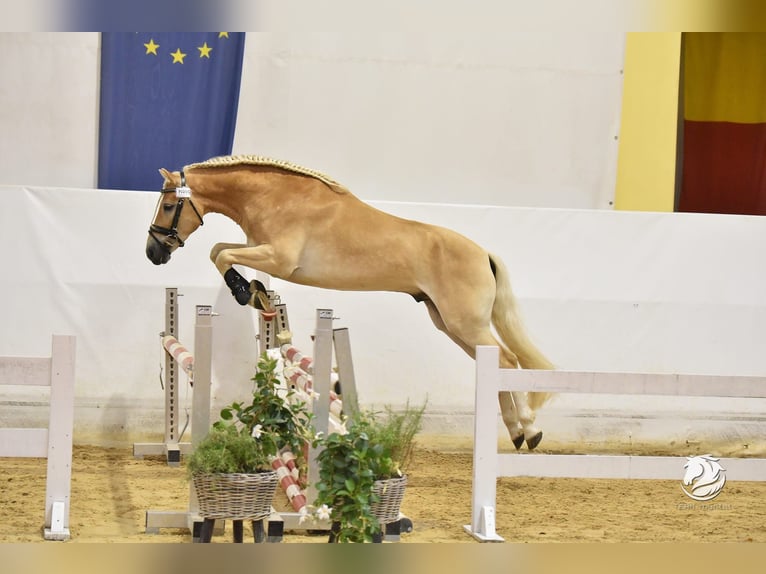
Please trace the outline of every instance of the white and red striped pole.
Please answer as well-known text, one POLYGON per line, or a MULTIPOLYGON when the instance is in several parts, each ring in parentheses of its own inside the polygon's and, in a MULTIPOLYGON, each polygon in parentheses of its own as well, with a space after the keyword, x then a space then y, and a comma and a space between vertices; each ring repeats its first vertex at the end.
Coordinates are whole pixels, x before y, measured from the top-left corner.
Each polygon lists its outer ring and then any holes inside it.
POLYGON ((285 344, 280 349, 282 354, 288 361, 301 369, 308 374, 313 374, 313 359, 301 353, 298 349, 291 345, 285 344))
MULTIPOLYGON (((277 456, 272 458, 271 464, 272 468, 276 471, 280 485, 287 496, 293 508, 296 512, 300 512, 307 504, 306 496, 301 489, 297 478, 283 459, 277 456)), ((294 460, 290 460, 291 464, 298 474, 295 465, 294 460)))
MULTIPOLYGON (((285 379, 295 384, 298 389, 310 395, 313 389, 313 385, 311 377, 298 367, 293 365, 285 368, 283 372, 285 379)), ((340 421, 342 410, 342 401, 335 391, 330 390, 330 413, 336 417, 340 421)))
POLYGON ((193 379, 194 357, 191 352, 178 341, 175 337, 168 335, 162 337, 162 344, 165 349, 175 360, 191 379, 193 379))

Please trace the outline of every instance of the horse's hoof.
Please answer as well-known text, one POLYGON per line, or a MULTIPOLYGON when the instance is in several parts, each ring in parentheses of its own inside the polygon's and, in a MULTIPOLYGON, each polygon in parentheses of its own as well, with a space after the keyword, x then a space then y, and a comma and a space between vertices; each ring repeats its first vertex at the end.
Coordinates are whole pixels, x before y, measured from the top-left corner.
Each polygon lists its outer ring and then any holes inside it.
POLYGON ((272 305, 266 293, 259 291, 253 293, 249 303, 256 309, 269 318, 276 316, 277 311, 272 305))
POLYGON ((251 295, 249 302, 253 307, 263 312, 266 319, 270 319, 272 317, 266 317, 267 314, 276 314, 276 309, 273 308, 264 285, 260 281, 252 280, 249 285, 249 292, 251 295))
POLYGON ((516 449, 516 450, 520 450, 524 443, 525 438, 523 434, 520 435, 514 438, 512 438, 512 442, 516 449))
POLYGON ((542 431, 540 431, 530 438, 526 440, 528 449, 533 450, 538 446, 542 439, 543 435, 542 431))

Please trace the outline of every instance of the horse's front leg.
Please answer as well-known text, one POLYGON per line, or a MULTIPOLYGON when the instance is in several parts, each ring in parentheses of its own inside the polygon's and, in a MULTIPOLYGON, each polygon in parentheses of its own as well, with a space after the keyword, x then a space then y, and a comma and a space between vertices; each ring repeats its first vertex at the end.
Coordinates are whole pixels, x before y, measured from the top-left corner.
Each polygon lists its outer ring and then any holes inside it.
POLYGON ((249 282, 232 266, 238 264, 279 277, 282 273, 273 246, 266 244, 255 246, 249 246, 241 244, 230 244, 218 243, 211 251, 211 258, 237 301, 241 305, 251 304, 258 309, 271 311, 270 304, 265 286, 261 282, 256 280, 249 282))
POLYGON ((212 248, 210 252, 210 257, 211 261, 215 264, 218 257, 221 252, 226 249, 237 249, 246 248, 248 244, 240 243, 228 243, 222 242, 220 243, 216 243, 212 248))
MULTIPOLYGON (((240 305, 245 305, 252 301, 257 308, 258 299, 254 297, 254 293, 250 283, 237 271, 230 266, 218 265, 219 257, 223 251, 246 249, 249 245, 241 243, 229 243, 221 242, 214 245, 210 252, 210 258, 224 278, 227 285, 231 290, 232 294, 240 305)), ((255 293, 260 290, 265 292, 265 288, 259 281, 255 286, 255 293)))

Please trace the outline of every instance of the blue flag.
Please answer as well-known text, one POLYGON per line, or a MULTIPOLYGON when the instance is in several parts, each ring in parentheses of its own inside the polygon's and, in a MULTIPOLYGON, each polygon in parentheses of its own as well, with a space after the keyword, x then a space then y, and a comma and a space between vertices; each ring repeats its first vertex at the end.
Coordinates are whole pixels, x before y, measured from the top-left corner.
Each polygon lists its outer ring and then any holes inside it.
POLYGON ((98 182, 98 188, 140 190, 156 190, 162 185, 157 170, 161 167, 176 171, 188 164, 231 153, 238 105, 245 33, 103 33, 101 48, 101 77, 98 182))

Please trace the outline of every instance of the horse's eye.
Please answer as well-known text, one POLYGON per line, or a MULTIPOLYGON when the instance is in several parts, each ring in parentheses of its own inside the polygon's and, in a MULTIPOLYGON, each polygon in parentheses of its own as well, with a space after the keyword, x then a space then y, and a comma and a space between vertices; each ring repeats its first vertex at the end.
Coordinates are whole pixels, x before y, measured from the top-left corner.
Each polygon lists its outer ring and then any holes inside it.
POLYGON ((174 206, 174 204, 170 203, 164 203, 162 207, 165 212, 169 212, 173 210, 174 206))

